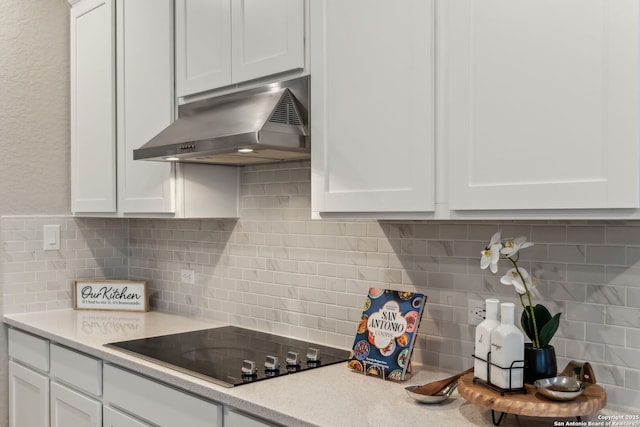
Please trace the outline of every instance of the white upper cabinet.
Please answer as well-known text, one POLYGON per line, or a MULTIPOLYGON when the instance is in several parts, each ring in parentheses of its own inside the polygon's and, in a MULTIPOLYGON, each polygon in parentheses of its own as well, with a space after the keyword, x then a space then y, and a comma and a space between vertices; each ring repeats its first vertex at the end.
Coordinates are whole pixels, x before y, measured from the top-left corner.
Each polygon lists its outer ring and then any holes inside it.
POLYGON ((176 0, 176 89, 178 97, 182 97, 297 69, 303 69, 305 65, 304 36, 304 0, 176 0))
POLYGON ((174 0, 107 0, 84 0, 73 4, 71 11, 71 99, 72 107, 71 122, 72 212, 79 216, 135 216, 185 218, 232 218, 238 216, 238 191, 239 169, 234 167, 191 165, 177 166, 167 162, 133 161, 133 152, 174 121, 176 100, 174 89, 174 0))
POLYGON ((175 4, 176 22, 176 86, 177 96, 180 97, 213 88, 225 86, 231 84, 231 0, 176 0, 175 4))
POLYGON ((120 167, 118 173, 118 210, 123 213, 171 213, 175 211, 174 167, 169 163, 133 160, 133 152, 173 122, 174 117, 173 64, 173 0, 141 0, 131 1, 117 0, 117 116, 118 120, 117 131, 118 163, 120 167))
POLYGON ((451 0, 419 1, 366 1, 332 2, 326 0, 311 2, 312 59, 312 209, 315 217, 336 215, 384 218, 640 218, 640 170, 639 3, 635 0, 537 0, 451 0))
POLYGON ((115 101, 116 97, 115 62, 115 0, 88 0, 71 8, 70 27, 71 117, 71 194, 72 211, 115 213, 117 208, 116 197, 116 118, 115 101))
POLYGON ((345 2, 312 0, 311 5, 311 61, 312 209, 315 215, 326 213, 372 213, 381 218, 418 212, 434 211, 435 178, 434 137, 435 102, 434 89, 434 1, 384 1, 354 0, 345 2))
POLYGON ((539 0, 535 1, 507 0, 455 0, 442 3, 444 9, 445 47, 442 52, 446 96, 444 100, 446 139, 440 142, 448 151, 449 202, 451 210, 514 210, 635 208, 639 206, 639 192, 638 65, 638 2, 634 0, 539 0))
POLYGON ((304 69, 304 2, 300 0, 232 0, 232 83, 236 83, 296 69, 304 69))

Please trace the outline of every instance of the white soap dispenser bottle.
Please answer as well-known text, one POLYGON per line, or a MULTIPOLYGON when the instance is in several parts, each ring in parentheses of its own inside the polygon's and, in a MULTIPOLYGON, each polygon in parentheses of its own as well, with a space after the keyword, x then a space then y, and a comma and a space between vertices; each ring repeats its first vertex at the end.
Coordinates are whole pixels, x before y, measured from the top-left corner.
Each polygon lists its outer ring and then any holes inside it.
POLYGON ((524 334, 514 325, 515 307, 514 303, 500 303, 501 313, 501 323, 491 333, 491 356, 490 381, 493 384, 504 389, 513 389, 523 387, 524 343, 524 334))
POLYGON ((491 350, 490 344, 491 336, 491 331, 501 324, 498 318, 498 314, 499 300, 494 298, 485 299, 486 315, 485 319, 476 326, 475 337, 475 346, 474 353, 475 357, 474 364, 474 375, 478 378, 484 381, 488 381, 488 366, 487 362, 488 354, 491 350))

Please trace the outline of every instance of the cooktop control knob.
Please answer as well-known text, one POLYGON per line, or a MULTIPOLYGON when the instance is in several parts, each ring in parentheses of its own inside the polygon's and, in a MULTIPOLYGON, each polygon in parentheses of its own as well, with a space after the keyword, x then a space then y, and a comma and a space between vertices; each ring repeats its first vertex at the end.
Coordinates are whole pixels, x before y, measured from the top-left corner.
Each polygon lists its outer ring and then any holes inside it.
POLYGON ((290 351, 289 350, 287 354, 286 361, 287 367, 295 367, 300 365, 300 356, 298 352, 290 351))
POLYGON ((256 366, 254 362, 250 360, 243 360, 242 369, 241 367, 242 376, 255 376, 257 372, 257 370, 256 366))
POLYGON ((280 366, 278 357, 269 355, 265 357, 264 368, 265 366, 265 371, 269 372, 278 371, 280 366))
POLYGON ((310 348, 312 347, 308 348, 306 357, 308 363, 316 364, 320 363, 320 350, 316 348, 310 348))

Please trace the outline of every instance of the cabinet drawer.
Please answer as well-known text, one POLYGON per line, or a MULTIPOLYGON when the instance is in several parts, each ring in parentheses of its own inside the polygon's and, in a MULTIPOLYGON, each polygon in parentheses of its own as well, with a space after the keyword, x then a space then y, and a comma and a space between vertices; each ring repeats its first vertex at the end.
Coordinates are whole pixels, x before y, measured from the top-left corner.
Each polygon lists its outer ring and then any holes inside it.
POLYGON ((8 352, 10 357, 15 360, 44 372, 49 372, 49 343, 46 339, 39 338, 12 328, 8 332, 8 352))
POLYGON ((51 353, 51 371, 52 377, 59 380, 80 390, 95 396, 100 396, 102 393, 102 361, 75 351, 62 347, 58 345, 52 344, 50 349, 51 353))
POLYGON ((277 424, 268 423, 267 421, 258 419, 248 415, 232 410, 225 406, 224 411, 224 427, 275 427, 277 424))
POLYGON ((125 411, 159 426, 222 427, 222 406, 178 390, 171 387, 110 365, 104 365, 104 393, 103 402, 119 408, 125 411))
POLYGON ((112 408, 105 406, 103 409, 103 427, 152 427, 152 426, 136 419, 124 413, 118 411, 112 408))

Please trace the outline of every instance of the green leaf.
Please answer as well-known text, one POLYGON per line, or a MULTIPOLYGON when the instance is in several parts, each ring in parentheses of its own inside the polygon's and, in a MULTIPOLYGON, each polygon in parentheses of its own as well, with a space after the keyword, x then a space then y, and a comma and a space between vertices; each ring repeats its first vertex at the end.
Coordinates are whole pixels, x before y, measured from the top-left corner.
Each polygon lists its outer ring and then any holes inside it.
POLYGON ((556 332, 559 326, 559 324, 561 313, 558 313, 550 319, 541 329, 539 335, 540 343, 540 347, 543 348, 548 345, 556 332))
POLYGON ((547 323, 551 320, 551 315, 547 308, 541 304, 537 304, 534 308, 535 315, 536 321, 538 327, 538 331, 547 323))
POLYGON ((521 317, 521 326, 523 331, 532 342, 535 341, 533 323, 530 316, 529 305, 523 311, 521 317))
MULTIPOLYGON (((550 313, 546 307, 538 303, 533 309, 535 316, 538 333, 538 339, 540 348, 544 347, 549 344, 550 341, 556 332, 559 326, 560 313, 559 313, 552 317, 550 313)), ((535 330, 531 316, 530 317, 531 310, 530 306, 526 306, 521 316, 521 324, 523 331, 532 342, 536 342, 535 330)))

